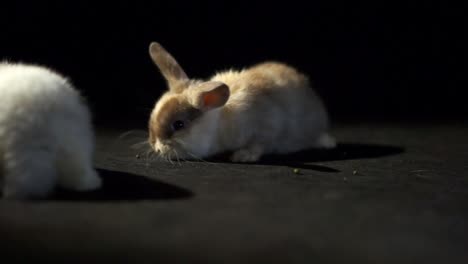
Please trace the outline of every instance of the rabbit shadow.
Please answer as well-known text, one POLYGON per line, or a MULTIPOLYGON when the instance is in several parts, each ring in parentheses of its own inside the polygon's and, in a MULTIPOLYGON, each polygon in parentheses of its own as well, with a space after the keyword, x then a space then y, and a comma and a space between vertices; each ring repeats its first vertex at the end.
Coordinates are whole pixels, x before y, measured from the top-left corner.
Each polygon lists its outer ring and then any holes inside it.
POLYGON ((193 193, 189 190, 170 184, 131 173, 101 169, 97 169, 98 172, 103 181, 102 187, 96 190, 81 192, 72 191, 58 188, 54 194, 46 200, 79 201, 120 201, 155 200, 184 199, 192 197, 193 193))
MULTIPOLYGON (((315 170, 315 171, 335 173, 340 172, 339 170, 326 166, 310 163, 330 161, 348 160, 370 158, 376 158, 399 154, 405 151, 402 147, 387 145, 366 144, 356 143, 339 143, 335 149, 310 149, 288 154, 282 154, 266 155, 254 164, 274 166, 286 166, 294 168, 303 169, 315 170)), ((224 153, 214 157, 210 161, 217 162, 229 162, 230 153, 224 153)))

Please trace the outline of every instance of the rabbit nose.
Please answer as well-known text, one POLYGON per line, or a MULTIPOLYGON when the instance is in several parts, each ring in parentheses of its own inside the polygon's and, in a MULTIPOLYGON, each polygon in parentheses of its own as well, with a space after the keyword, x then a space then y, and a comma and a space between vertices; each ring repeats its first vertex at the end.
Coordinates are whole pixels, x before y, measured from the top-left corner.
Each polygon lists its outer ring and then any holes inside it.
POLYGON ((160 152, 161 154, 161 149, 157 146, 155 144, 154 149, 154 151, 159 154, 160 152))
POLYGON ((160 153, 162 153, 164 148, 164 144, 158 140, 158 141, 155 142, 154 147, 155 152, 159 154, 160 153))
POLYGON ((154 152, 158 153, 159 151, 158 145, 158 141, 155 141, 152 145, 151 143, 151 147, 154 151, 154 152))

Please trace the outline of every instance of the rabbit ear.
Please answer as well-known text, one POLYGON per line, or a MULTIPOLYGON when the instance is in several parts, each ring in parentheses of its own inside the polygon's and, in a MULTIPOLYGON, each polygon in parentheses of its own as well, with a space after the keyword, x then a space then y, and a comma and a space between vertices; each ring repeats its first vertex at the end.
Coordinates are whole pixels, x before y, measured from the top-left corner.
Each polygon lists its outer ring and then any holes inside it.
POLYGON ((184 71, 177 62, 172 55, 167 52, 160 44, 156 42, 152 42, 149 47, 149 53, 153 61, 157 66, 160 70, 162 74, 169 84, 169 88, 178 82, 184 82, 188 80, 188 77, 184 71))
POLYGON ((228 100, 230 95, 230 91, 228 86, 221 82, 217 82, 211 81, 209 82, 204 82, 199 86, 193 89, 194 94, 195 92, 194 105, 195 107, 203 111, 206 111, 223 106, 228 100))

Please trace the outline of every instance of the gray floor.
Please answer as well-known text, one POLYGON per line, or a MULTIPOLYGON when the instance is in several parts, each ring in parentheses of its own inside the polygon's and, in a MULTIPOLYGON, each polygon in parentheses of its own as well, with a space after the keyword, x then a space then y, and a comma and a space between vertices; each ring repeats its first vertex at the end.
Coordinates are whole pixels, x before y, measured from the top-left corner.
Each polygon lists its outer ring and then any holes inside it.
POLYGON ((340 142, 338 149, 331 151, 310 151, 282 157, 267 157, 259 164, 230 164, 221 158, 208 162, 177 162, 173 164, 148 158, 142 149, 135 148, 134 144, 145 139, 143 131, 134 131, 119 137, 125 131, 116 129, 99 129, 96 165, 104 179, 104 189, 89 193, 74 193, 59 191, 51 200, 28 202, 0 202, 0 223, 1 259, 65 261, 67 263, 94 260, 109 260, 134 263, 195 263, 461 263, 468 263, 468 174, 468 125, 456 124, 408 124, 356 124, 335 126, 334 131, 340 142))

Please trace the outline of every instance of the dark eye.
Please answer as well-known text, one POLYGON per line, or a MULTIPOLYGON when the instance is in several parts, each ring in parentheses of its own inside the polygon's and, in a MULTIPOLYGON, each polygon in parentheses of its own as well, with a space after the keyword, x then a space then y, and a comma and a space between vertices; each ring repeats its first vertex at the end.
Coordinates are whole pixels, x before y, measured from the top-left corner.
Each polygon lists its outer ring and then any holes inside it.
POLYGON ((183 121, 179 120, 178 120, 174 122, 173 121, 172 127, 174 131, 177 131, 184 128, 185 125, 183 121))

